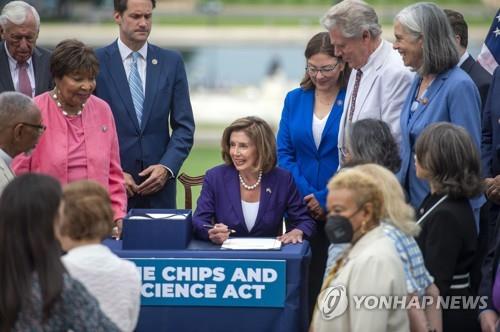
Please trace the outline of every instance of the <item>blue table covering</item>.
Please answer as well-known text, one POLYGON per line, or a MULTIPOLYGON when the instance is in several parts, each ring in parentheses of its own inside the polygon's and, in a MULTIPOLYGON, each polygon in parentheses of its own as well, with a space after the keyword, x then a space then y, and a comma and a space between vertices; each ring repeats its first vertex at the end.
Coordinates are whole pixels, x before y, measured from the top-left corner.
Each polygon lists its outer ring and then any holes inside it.
POLYGON ((240 332, 250 331, 255 332, 275 331, 298 332, 307 331, 308 327, 307 288, 308 270, 311 254, 307 240, 300 244, 292 244, 283 246, 281 250, 259 251, 243 251, 221 250, 219 246, 204 241, 192 240, 186 250, 164 250, 160 251, 140 250, 122 250, 122 241, 105 240, 104 244, 120 257, 129 258, 199 258, 222 259, 241 259, 286 260, 286 296, 284 308, 231 307, 169 306, 141 306, 139 321, 137 327, 137 331, 142 332, 150 331, 215 332, 235 331, 240 332))

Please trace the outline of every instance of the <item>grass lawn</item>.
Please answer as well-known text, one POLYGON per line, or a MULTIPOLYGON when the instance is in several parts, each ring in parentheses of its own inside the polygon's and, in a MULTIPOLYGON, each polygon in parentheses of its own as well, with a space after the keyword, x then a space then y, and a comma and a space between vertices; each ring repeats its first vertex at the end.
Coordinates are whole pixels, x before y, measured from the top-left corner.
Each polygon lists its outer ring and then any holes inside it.
MULTIPOLYGON (((183 172, 191 176, 203 175, 205 171, 212 167, 222 163, 222 160, 219 146, 197 146, 195 145, 183 165, 179 174, 183 172)), ((184 188, 181 183, 177 180, 177 208, 184 208, 184 188)), ((195 209, 201 186, 193 187, 193 210, 195 209)))

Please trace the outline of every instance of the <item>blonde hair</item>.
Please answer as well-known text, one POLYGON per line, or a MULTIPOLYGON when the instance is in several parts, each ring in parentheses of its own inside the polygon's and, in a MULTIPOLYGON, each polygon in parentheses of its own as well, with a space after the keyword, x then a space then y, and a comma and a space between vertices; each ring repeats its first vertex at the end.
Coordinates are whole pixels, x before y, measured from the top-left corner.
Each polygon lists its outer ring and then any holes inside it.
POLYGON ((352 191, 354 195, 353 196, 357 206, 360 207, 367 203, 372 203, 373 207, 372 217, 375 222, 379 222, 383 212, 384 202, 384 196, 377 183, 371 176, 365 174, 357 169, 352 168, 350 169, 346 169, 339 172, 329 181, 328 186, 329 191, 342 189, 346 189, 352 191))
POLYGON ((372 177, 381 191, 384 198, 384 205, 382 217, 388 223, 410 236, 416 236, 420 232, 420 228, 415 222, 415 214, 413 209, 405 200, 405 195, 402 188, 394 174, 386 168, 376 164, 365 164, 352 168, 362 172, 372 177))

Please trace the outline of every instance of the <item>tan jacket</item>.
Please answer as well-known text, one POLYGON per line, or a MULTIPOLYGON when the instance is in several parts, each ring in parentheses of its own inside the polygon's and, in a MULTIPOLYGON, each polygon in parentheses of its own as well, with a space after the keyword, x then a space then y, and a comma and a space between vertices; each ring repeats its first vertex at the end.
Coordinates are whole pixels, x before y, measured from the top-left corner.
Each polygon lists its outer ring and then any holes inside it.
POLYGON ((14 174, 10 168, 1 157, 0 160, 0 195, 6 185, 14 178, 14 174))
MULTIPOLYGON (((320 309, 315 310, 312 326, 314 332, 329 332, 333 331, 346 332, 405 332, 409 331, 408 315, 405 309, 389 309, 373 309, 369 310, 363 305, 357 310, 353 296, 357 295, 358 299, 363 296, 398 295, 400 300, 407 294, 405 278, 401 261, 391 240, 384 235, 381 225, 369 232, 358 241, 349 253, 345 266, 341 268, 336 278, 332 280, 329 286, 342 285, 346 288, 348 305, 344 313, 331 319, 324 319, 320 309)), ((318 301, 319 305, 325 299, 327 292, 323 291, 319 296, 318 301)), ((373 303, 368 301, 369 305, 373 303)))

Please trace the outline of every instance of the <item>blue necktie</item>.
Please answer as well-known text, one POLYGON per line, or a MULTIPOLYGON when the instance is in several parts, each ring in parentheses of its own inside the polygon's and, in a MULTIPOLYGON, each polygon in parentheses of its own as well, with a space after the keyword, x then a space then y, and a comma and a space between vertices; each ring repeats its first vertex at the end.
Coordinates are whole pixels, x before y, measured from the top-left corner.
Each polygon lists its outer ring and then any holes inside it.
POLYGON ((143 109, 144 95, 142 82, 139 73, 137 65, 137 61, 140 55, 138 52, 132 52, 132 61, 130 70, 129 79, 130 90, 134 105, 135 110, 139 125, 140 127, 143 113, 143 109))

